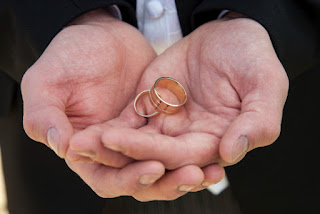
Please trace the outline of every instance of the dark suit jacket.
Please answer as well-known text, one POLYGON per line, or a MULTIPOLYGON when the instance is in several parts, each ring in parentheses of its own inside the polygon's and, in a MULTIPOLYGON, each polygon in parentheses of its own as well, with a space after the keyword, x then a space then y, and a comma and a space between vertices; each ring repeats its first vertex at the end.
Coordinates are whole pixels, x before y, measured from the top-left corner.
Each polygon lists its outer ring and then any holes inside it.
MULTIPOLYGON (((297 76, 307 69, 312 67, 319 62, 319 54, 320 46, 319 42, 320 34, 319 16, 320 8, 320 3, 316 0, 271 0, 267 1, 245 0, 240 1, 236 0, 227 1, 223 0, 190 0, 188 1, 176 0, 176 2, 183 34, 186 35, 200 25, 216 18, 218 13, 223 9, 227 9, 240 12, 256 20, 266 28, 270 35, 276 51, 288 74, 291 79, 297 76)), ((23 70, 20 66, 22 61, 29 65, 42 53, 51 40, 68 22, 79 15, 95 8, 104 7, 113 3, 117 4, 120 8, 122 12, 124 21, 136 26, 135 9, 135 0, 57 0, 43 1, 1 0, 5 2, 0 4, 1 25, 2 33, 0 40, 0 50, 1 56, 5 56, 0 59, 0 69, 10 73, 15 80, 20 80, 27 64, 23 70)))
MULTIPOLYGON (((279 58, 286 70, 289 77, 292 82, 289 98, 284 114, 284 133, 275 145, 264 149, 252 152, 237 166, 228 168, 228 174, 234 191, 244 213, 298 213, 309 209, 309 213, 316 213, 317 203, 313 194, 320 192, 317 188, 305 189, 301 182, 307 182, 315 177, 307 175, 320 162, 314 158, 310 159, 319 146, 309 146, 307 152, 302 152, 300 145, 306 141, 311 142, 316 139, 317 130, 315 125, 320 117, 318 110, 320 105, 315 102, 314 93, 320 90, 317 84, 320 77, 319 70, 316 66, 320 61, 319 53, 320 47, 320 2, 316 0, 270 0, 266 1, 248 0, 192 0, 186 1, 176 0, 180 23, 185 36, 202 24, 216 18, 219 12, 224 9, 240 12, 259 22, 267 29, 279 58), (298 172, 301 168, 305 170, 303 174, 298 172), (292 190, 297 188, 297 194, 292 190), (304 106, 312 106, 311 109, 304 106), (302 198, 306 199, 299 203, 302 198)), ((66 0, 33 1, 19 0, 1 0, 0 5, 0 72, 6 72, 0 74, 0 98, 1 102, 0 115, 8 115, 15 118, 10 120, 8 124, 12 124, 12 131, 5 132, 0 130, 0 134, 6 136, 8 141, 13 141, 2 146, 5 152, 4 156, 10 164, 5 165, 6 175, 11 190, 19 188, 28 191, 27 185, 36 181, 45 187, 46 182, 33 175, 27 176, 28 170, 33 169, 48 173, 48 179, 52 178, 51 169, 46 171, 47 166, 55 167, 60 164, 55 161, 55 155, 38 148, 38 144, 24 146, 17 141, 28 141, 21 127, 15 124, 21 123, 21 99, 19 95, 18 84, 27 68, 34 63, 48 45, 54 36, 72 19, 90 10, 116 4, 120 7, 124 21, 136 26, 135 9, 135 0, 66 0), (21 152, 31 148, 41 154, 30 161, 31 157, 21 152), (37 166, 39 158, 51 157, 50 161, 41 166, 37 166), (21 172, 19 167, 26 167, 25 180, 17 180, 21 172), (17 129, 21 136, 16 139, 10 138, 17 129), (13 116, 13 112, 20 116, 13 116), (15 172, 14 167, 18 168, 15 172)), ((16 191, 9 191, 9 197, 19 202, 28 196, 16 191), (20 199, 14 198, 13 193, 22 195, 20 199)), ((76 199, 84 203, 95 196, 89 195, 76 199)), ((70 187, 75 193, 79 188, 78 183, 70 187)), ((4 119, 0 128, 9 128, 3 123, 8 120, 4 119)), ((50 191, 54 191, 59 186, 53 186, 50 191)), ((67 180, 63 177, 53 177, 58 179, 67 180)), ((68 178, 71 183, 76 181, 68 178)))

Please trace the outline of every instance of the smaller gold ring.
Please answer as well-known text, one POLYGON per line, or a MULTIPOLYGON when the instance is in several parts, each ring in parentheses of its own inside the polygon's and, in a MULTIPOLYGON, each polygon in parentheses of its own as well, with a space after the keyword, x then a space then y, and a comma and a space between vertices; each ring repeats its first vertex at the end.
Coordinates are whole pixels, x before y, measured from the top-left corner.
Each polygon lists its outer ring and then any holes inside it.
POLYGON ((143 117, 149 118, 152 117, 156 116, 159 112, 157 112, 157 111, 151 114, 147 115, 142 114, 138 111, 137 106, 136 106, 138 102, 142 96, 143 95, 147 93, 150 93, 150 90, 145 90, 141 92, 136 96, 134 103, 134 108, 137 114, 143 117))

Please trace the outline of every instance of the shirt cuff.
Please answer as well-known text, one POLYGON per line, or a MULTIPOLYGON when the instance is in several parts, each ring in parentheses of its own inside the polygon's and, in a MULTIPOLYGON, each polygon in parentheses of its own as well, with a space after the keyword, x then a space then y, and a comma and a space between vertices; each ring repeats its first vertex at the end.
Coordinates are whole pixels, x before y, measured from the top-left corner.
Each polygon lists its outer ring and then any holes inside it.
POLYGON ((207 186, 207 190, 214 194, 214 195, 218 195, 222 192, 229 186, 229 182, 226 175, 225 176, 219 183, 218 181, 218 183, 208 187, 207 186))
POLYGON ((122 15, 120 10, 118 6, 116 5, 111 5, 107 7, 106 8, 107 12, 111 13, 109 14, 116 18, 120 20, 122 20, 122 15))
POLYGON ((222 17, 231 11, 229 10, 222 10, 218 16, 217 19, 219 19, 224 18, 222 17))

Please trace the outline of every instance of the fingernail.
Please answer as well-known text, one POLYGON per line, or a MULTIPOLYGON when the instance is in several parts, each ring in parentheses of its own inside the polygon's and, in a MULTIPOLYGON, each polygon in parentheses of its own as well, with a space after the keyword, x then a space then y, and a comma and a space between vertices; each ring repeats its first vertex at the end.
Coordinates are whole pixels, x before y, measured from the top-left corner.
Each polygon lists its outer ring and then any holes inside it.
POLYGON ((158 175, 142 175, 139 179, 139 183, 143 185, 150 185, 152 184, 158 180, 160 176, 158 175))
POLYGON ((232 162, 234 162, 245 153, 248 149, 249 143, 248 144, 248 139, 247 137, 243 135, 244 136, 240 136, 238 140, 237 140, 233 146, 232 155, 232 162))
POLYGON ((204 182, 200 185, 204 187, 208 187, 214 184, 208 182, 204 182))
POLYGON ((68 156, 67 159, 73 162, 82 163, 92 163, 95 161, 92 159, 87 157, 79 156, 73 156, 75 157, 68 156))
POLYGON ((47 133, 47 141, 52 150, 59 156, 58 152, 59 150, 59 145, 60 137, 58 131, 57 132, 56 128, 50 128, 47 133))
POLYGON ((104 146, 109 149, 115 151, 120 152, 125 155, 127 154, 127 151, 119 146, 120 145, 108 144, 107 145, 105 144, 104 146))
POLYGON ((180 185, 178 188, 179 191, 182 192, 188 192, 196 187, 198 185, 180 185))
POLYGON ((74 154, 75 153, 82 156, 87 157, 94 160, 95 158, 96 160, 96 156, 95 152, 91 151, 81 152, 75 152, 74 150, 74 154))

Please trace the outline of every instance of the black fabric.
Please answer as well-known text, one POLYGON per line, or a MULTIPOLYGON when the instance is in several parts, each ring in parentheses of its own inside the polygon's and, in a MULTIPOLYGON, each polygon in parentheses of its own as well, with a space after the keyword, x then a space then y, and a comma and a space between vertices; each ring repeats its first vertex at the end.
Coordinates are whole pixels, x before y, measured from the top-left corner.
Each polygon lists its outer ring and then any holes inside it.
POLYGON ((61 0, 39 1, 35 1, 13 0, 12 6, 11 8, 16 16, 18 22, 30 36, 36 47, 38 49, 42 52, 56 34, 69 22, 76 17, 90 10, 98 8, 102 8, 115 3, 121 8, 123 9, 124 21, 134 24, 136 23, 134 12, 135 4, 134 2, 119 0, 114 1, 112 0, 96 0, 92 1, 82 0, 61 0))
POLYGON ((34 45, 32 45, 28 36, 26 36, 27 33, 17 24, 15 14, 7 7, 2 7, 0 2, 0 27, 1 31, 0 36, 0 72, 5 72, 12 78, 17 82, 20 82, 22 77, 24 73, 40 55, 40 52, 35 49, 34 45))
POLYGON ((15 106, 15 104, 14 100, 16 91, 18 87, 18 84, 11 78, 5 73, 0 71, 0 98, 1 102, 0 109, 0 117, 3 116, 5 116, 10 113, 11 109, 15 106))
POLYGON ((103 213, 131 214, 199 214, 239 214, 241 213, 236 201, 235 200, 230 189, 228 188, 222 193, 218 196, 214 196, 213 194, 206 190, 200 192, 194 193, 190 193, 176 200, 172 201, 155 201, 144 203, 139 203, 134 199, 130 197, 123 197, 115 199, 110 199, 106 205, 103 213))

